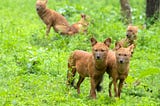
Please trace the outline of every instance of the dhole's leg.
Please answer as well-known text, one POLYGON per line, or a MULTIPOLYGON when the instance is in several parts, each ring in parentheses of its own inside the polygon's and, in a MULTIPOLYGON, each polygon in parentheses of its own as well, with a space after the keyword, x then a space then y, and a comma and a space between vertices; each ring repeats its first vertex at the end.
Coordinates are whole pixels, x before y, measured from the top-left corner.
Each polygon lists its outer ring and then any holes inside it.
POLYGON ((109 84, 109 96, 112 97, 112 95, 111 90, 113 81, 112 80, 109 84))
POLYGON ((62 34, 67 34, 69 30, 69 26, 61 25, 56 25, 54 29, 57 31, 55 32, 58 32, 62 34))
POLYGON ((103 79, 103 76, 99 78, 99 82, 97 84, 96 88, 98 92, 102 90, 102 87, 100 85, 103 79))
POLYGON ((118 97, 120 97, 121 92, 124 80, 125 79, 120 79, 119 85, 118 88, 118 97))
POLYGON ((118 96, 117 89, 117 80, 113 80, 114 89, 115 95, 116 98, 118 96))
POLYGON ((96 89, 95 79, 93 78, 91 78, 91 85, 90 96, 94 99, 96 99, 96 94, 95 87, 96 89))
POLYGON ((77 32, 72 31, 68 31, 67 33, 68 35, 72 35, 76 33, 77 32))
POLYGON ((51 28, 51 25, 47 25, 46 28, 47 26, 46 32, 47 37, 49 33, 51 28))
POLYGON ((80 84, 83 82, 84 78, 84 77, 79 76, 79 79, 77 83, 77 93, 80 94, 80 84))

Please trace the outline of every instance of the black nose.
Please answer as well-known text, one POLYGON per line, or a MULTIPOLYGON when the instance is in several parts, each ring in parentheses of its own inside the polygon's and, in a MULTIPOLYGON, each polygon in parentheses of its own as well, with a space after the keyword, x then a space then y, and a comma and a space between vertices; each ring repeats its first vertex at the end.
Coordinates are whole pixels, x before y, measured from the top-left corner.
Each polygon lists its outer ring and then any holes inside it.
POLYGON ((98 59, 100 59, 100 56, 95 57, 98 59))
POLYGON ((120 60, 121 65, 123 62, 123 60, 120 60))
POLYGON ((127 37, 130 35, 126 34, 127 37))
POLYGON ((36 8, 37 11, 39 11, 39 8, 36 8))

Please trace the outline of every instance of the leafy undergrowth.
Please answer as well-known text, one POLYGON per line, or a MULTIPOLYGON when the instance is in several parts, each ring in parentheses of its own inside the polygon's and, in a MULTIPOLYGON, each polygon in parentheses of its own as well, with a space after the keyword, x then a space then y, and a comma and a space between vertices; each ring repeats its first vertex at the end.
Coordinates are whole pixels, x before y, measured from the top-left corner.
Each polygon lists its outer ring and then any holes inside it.
MULTIPOLYGON (((139 29, 137 45, 130 64, 130 72, 123 89, 121 99, 115 98, 110 98, 108 95, 108 85, 109 81, 107 73, 105 74, 103 82, 103 91, 97 94, 97 99, 93 100, 89 98, 89 93, 90 87, 89 78, 87 78, 81 86, 81 93, 79 96, 75 89, 66 86, 67 61, 69 54, 73 51, 78 49, 85 50, 90 52, 91 50, 90 37, 94 36, 98 41, 102 41, 108 37, 112 37, 112 43, 111 48, 113 48, 115 41, 122 39, 125 35, 126 26, 121 22, 120 7, 119 2, 115 0, 105 1, 107 0, 95 1, 86 0, 74 1, 70 0, 64 1, 58 1, 48 0, 48 7, 60 12, 65 16, 70 23, 74 23, 80 19, 80 14, 84 13, 90 16, 91 20, 91 23, 88 30, 88 34, 84 35, 80 34, 76 34, 76 36, 69 37, 60 35, 51 30, 49 37, 45 38, 45 26, 36 13, 35 8, 35 1, 31 0, 19 0, 15 1, 7 0, 3 0, 1 3, 0 12, 1 16, 0 23, 0 92, 0 105, 8 106, 9 105, 21 106, 25 105, 34 106, 44 105, 49 106, 57 105, 64 106, 70 106, 74 105, 79 106, 98 106, 100 105, 105 106, 107 105, 116 106, 120 105, 125 106, 151 106, 160 105, 160 82, 159 78, 160 74, 160 51, 159 53, 160 45, 160 36, 159 38, 160 30, 159 31, 160 21, 158 21, 148 29, 139 29)), ((138 25, 140 28, 144 24, 145 18, 145 0, 140 1, 131 1, 133 16, 133 21, 134 25, 138 25)), ((76 78, 78 78, 77 74, 76 78)))

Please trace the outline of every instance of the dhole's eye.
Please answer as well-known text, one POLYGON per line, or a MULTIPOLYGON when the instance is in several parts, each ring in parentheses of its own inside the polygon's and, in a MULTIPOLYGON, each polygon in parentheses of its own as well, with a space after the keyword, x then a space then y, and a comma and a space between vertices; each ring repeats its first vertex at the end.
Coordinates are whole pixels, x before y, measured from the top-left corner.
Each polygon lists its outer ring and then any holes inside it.
POLYGON ((97 52, 99 50, 96 49, 93 51, 97 52))
POLYGON ((132 30, 127 30, 130 32, 132 32, 132 30))
POLYGON ((120 56, 121 56, 121 54, 117 54, 120 56))
POLYGON ((106 50, 101 50, 101 52, 104 52, 106 50))
POLYGON ((124 54, 124 56, 127 56, 127 54, 124 54))

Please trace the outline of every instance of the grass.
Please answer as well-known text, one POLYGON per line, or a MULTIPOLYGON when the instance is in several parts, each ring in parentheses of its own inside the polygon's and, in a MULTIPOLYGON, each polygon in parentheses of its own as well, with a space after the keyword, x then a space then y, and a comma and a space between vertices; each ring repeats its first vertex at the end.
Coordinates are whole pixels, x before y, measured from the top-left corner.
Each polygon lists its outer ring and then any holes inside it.
MULTIPOLYGON (((121 39, 125 36, 126 25, 121 22, 120 7, 119 2, 115 0, 109 1, 102 0, 100 1, 91 1, 79 0, 81 1, 69 0, 62 1, 52 0, 48 0, 48 7, 60 12, 62 12, 70 23, 76 22, 80 17, 80 13, 85 13, 91 17, 92 23, 89 28, 87 35, 78 34, 73 37, 62 36, 56 33, 52 30, 48 38, 44 38, 45 34, 45 26, 36 13, 35 8, 35 0, 15 0, 17 1, 9 0, 1 0, 0 12, 1 16, 0 21, 0 90, 0 105, 7 106, 22 106, 24 105, 35 106, 39 105, 44 106, 54 106, 52 105, 69 106, 75 105, 78 106, 97 106, 102 105, 121 106, 151 106, 160 105, 160 82, 159 78, 160 72, 160 54, 159 50, 160 40, 159 36, 160 32, 159 28, 160 24, 159 20, 148 29, 139 29, 137 45, 135 52, 131 60, 130 71, 129 75, 126 81, 128 85, 123 88, 122 97, 121 99, 113 98, 109 98, 108 93, 108 75, 105 73, 103 84, 103 91, 97 94, 97 99, 93 100, 88 97, 90 88, 89 77, 85 80, 81 87, 82 94, 78 95, 75 89, 66 87, 67 60, 70 53, 74 50, 81 49, 91 52, 91 47, 89 39, 92 35, 99 41, 103 41, 106 37, 112 37, 112 43, 111 48, 114 48, 114 42, 121 39), (134 81, 140 81, 140 86, 134 86, 134 81)), ((141 27, 145 22, 145 0, 139 1, 131 1, 133 16, 133 24, 141 27)))

